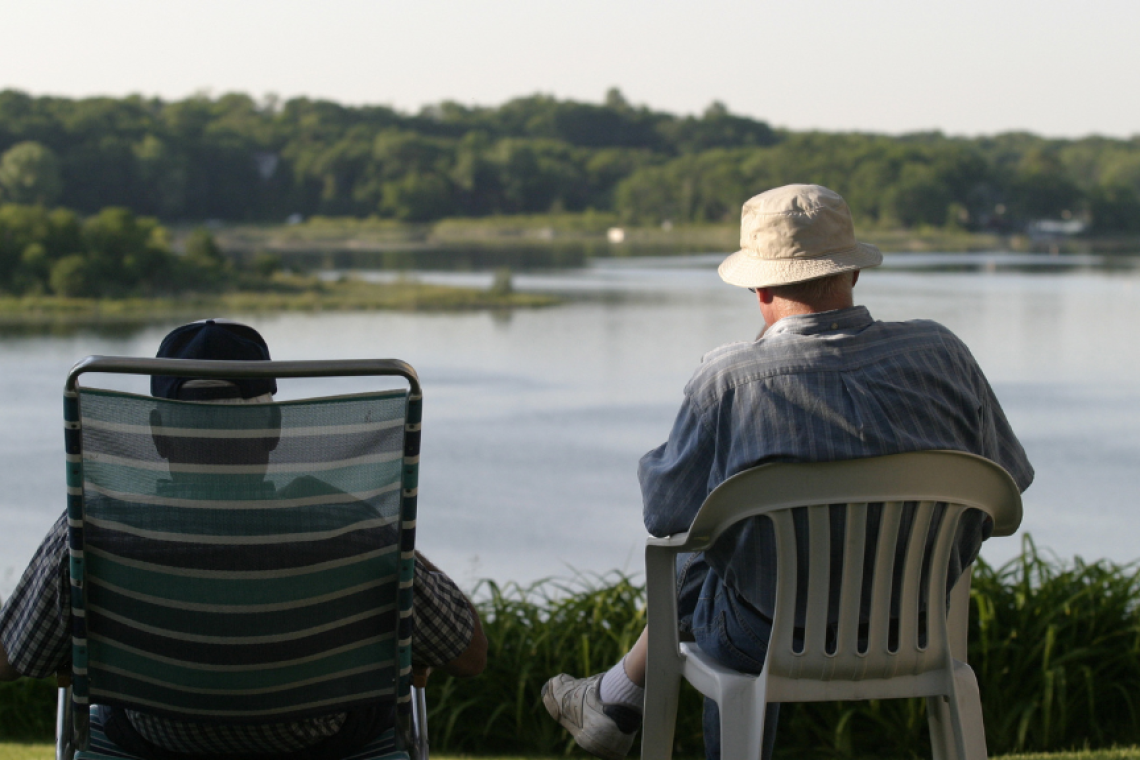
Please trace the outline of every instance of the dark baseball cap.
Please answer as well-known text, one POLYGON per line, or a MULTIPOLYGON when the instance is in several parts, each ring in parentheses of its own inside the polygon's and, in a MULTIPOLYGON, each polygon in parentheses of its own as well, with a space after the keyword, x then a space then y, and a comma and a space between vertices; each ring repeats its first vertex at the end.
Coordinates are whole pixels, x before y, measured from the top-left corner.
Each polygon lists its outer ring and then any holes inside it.
MULTIPOLYGON (((268 346, 260 334, 250 326, 224 319, 208 319, 178 327, 165 337, 155 355, 159 358, 241 361, 269 361, 270 357, 268 346)), ((182 388, 192 377, 151 376, 151 396, 170 399, 206 401, 227 398, 251 398, 277 392, 276 380, 272 378, 225 379, 229 385, 221 386, 182 388)))

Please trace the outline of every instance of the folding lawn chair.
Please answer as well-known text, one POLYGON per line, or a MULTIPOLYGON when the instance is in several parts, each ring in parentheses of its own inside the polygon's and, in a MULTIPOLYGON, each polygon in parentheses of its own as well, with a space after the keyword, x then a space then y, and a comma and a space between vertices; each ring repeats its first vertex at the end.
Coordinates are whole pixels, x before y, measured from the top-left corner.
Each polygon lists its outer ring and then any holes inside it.
POLYGON ((410 644, 416 506, 422 396, 412 367, 396 360, 255 362, 89 357, 72 368, 64 388, 73 625, 72 688, 61 691, 56 753, 59 760, 131 757, 109 742, 91 705, 107 705, 162 716, 222 723, 278 722, 390 703, 396 725, 350 758, 428 758, 423 693, 412 694, 410 644), (95 372, 206 378, 388 376, 406 379, 407 389, 263 404, 225 405, 170 400, 79 386, 80 375, 95 372))
POLYGON ((760 760, 767 703, 926 697, 934 760, 984 760, 986 752, 980 697, 974 673, 964 661, 970 575, 967 571, 954 586, 949 614, 945 602, 950 559, 960 518, 969 509, 981 509, 993 518, 995 536, 1011 535, 1021 523, 1021 498, 1015 482, 1000 466, 980 457, 953 451, 927 451, 838 462, 768 464, 739 473, 718 486, 706 499, 687 533, 649 541, 646 549, 649 642, 642 757, 663 760, 671 757, 680 678, 685 678, 720 707, 722 757, 726 760, 760 760), (777 546, 776 597, 768 652, 760 675, 740 673, 714 661, 693 644, 679 643, 674 555, 707 549, 735 522, 761 514, 772 520, 777 546), (843 515, 842 567, 832 567, 832 523, 843 515), (802 530, 808 539, 804 557, 796 534, 802 530), (807 520, 797 527, 796 511, 807 520), (901 574, 894 573, 901 553, 901 574))

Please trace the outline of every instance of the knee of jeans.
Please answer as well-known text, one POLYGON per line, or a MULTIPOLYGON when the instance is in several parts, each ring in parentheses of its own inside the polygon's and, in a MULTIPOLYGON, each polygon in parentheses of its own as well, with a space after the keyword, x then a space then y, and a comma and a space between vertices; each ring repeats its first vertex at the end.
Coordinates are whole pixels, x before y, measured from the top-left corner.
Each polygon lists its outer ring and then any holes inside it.
POLYGON ((722 612, 718 617, 716 629, 718 647, 715 656, 725 664, 742 672, 758 673, 762 670, 767 651, 767 641, 759 642, 755 638, 740 630, 739 626, 731 625, 728 620, 728 613, 722 612))
POLYGON ((692 618, 708 573, 708 566, 703 557, 703 553, 684 553, 677 556, 676 565, 676 577, 678 601, 678 619, 692 618))

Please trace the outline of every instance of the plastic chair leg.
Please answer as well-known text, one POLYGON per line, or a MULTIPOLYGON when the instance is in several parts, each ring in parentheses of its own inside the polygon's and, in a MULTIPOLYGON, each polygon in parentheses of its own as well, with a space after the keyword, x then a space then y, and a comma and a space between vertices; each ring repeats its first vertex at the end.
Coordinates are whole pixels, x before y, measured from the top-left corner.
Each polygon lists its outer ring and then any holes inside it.
POLYGON ((926 697, 926 704, 933 760, 960 760, 957 756, 956 744, 953 740, 954 733, 948 700, 942 696, 926 697))
POLYGON ((720 716, 721 760, 761 760, 764 732, 767 713, 766 704, 763 696, 750 683, 747 687, 725 688, 720 694, 717 700, 720 716))
POLYGON ((648 672, 644 700, 641 751, 642 760, 670 760, 672 756, 681 677, 679 673, 648 672))
POLYGON ((974 672, 966 663, 955 660, 953 664, 954 693, 951 697, 949 705, 954 730, 953 737, 961 749, 959 756, 962 760, 986 760, 988 755, 985 736, 980 694, 974 672))

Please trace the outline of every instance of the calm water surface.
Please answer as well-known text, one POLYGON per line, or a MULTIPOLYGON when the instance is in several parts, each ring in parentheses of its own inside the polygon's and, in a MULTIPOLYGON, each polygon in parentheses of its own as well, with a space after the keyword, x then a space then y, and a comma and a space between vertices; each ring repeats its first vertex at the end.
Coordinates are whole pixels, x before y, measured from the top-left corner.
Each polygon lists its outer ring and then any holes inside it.
MULTIPOLYGON (((720 255, 661 259, 596 260, 584 269, 516 276, 516 288, 564 293, 569 301, 556 308, 500 314, 296 314, 252 318, 279 359, 398 357, 418 368, 425 396, 419 546, 469 587, 479 578, 521 582, 578 571, 640 571, 643 540, 636 466, 639 456, 666 438, 685 384, 704 352, 722 343, 752 339, 763 323, 749 293, 721 284, 714 271, 720 255)), ((1131 561, 1139 556, 1135 486, 1140 447, 1140 356, 1133 330, 1140 321, 1140 270, 1132 260, 1045 258, 992 254, 941 256, 895 254, 883 269, 865 272, 855 292, 877 319, 933 318, 964 338, 987 374, 1038 472, 1026 496, 1024 530, 1059 555, 1131 561)), ((60 394, 68 367, 86 354, 152 355, 170 323, 126 332, 87 331, 65 336, 0 336, 0 459, 0 594, 8 594, 44 532, 64 506, 60 394)), ((490 274, 424 273, 432 281, 487 285, 490 274)), ((1018 551, 1017 539, 988 542, 983 552, 998 563, 1018 551)), ((307 396, 315 386, 299 382, 282 388, 281 397, 307 396)))

